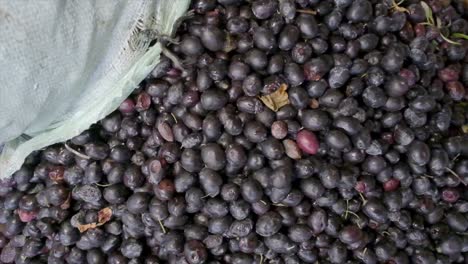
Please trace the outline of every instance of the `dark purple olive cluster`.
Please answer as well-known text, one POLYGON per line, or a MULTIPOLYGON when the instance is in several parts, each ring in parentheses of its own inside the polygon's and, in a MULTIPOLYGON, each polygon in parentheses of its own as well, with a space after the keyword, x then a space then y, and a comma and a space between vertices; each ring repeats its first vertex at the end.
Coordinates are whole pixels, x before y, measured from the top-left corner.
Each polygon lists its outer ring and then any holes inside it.
POLYGON ((194 15, 183 22, 177 36, 178 44, 168 44, 172 59, 162 56, 160 63, 118 110, 70 141, 31 154, 11 179, 2 181, 0 187, 0 263, 111 263, 236 264, 357 263, 425 264, 468 263, 468 80, 468 19, 468 6, 457 0, 407 0, 402 2, 387 0, 192 0, 194 15), (282 96, 282 105, 276 109, 275 96, 282 96))

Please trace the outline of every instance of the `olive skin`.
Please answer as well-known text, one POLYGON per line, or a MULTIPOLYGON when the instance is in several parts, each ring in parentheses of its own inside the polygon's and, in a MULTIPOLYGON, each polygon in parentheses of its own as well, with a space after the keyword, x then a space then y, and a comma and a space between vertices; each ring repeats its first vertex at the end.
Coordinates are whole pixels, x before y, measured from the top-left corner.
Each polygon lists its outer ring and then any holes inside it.
POLYGON ((301 124, 306 128, 310 130, 315 131, 325 130, 329 124, 330 120, 326 112, 319 110, 306 110, 302 112, 301 119, 301 124))
POLYGON ((430 150, 428 146, 424 143, 419 141, 415 141, 409 146, 408 155, 410 161, 415 163, 421 166, 426 164, 429 162, 430 158, 430 150))
POLYGON ((211 51, 218 51, 222 49, 224 47, 225 39, 226 38, 224 32, 217 28, 213 26, 208 26, 203 29, 200 38, 201 36, 201 41, 202 43, 205 48, 211 51))
POLYGON ((181 45, 181 51, 185 54, 191 56, 195 56, 200 55, 203 51, 203 46, 201 42, 197 37, 193 37, 187 36, 182 41, 180 45, 181 45))
POLYGON ((204 92, 201 97, 201 104, 205 110, 219 110, 227 103, 228 99, 227 95, 223 92, 219 90, 212 89, 204 92))
POLYGON ((296 18, 296 22, 297 26, 301 32, 302 37, 309 39, 314 38, 318 33, 318 26, 313 16, 306 14, 301 14, 296 18))
POLYGON ((266 19, 273 15, 273 14, 277 9, 279 4, 275 1, 261 0, 259 1, 255 1, 252 5, 251 10, 255 17, 259 19, 266 19))
POLYGON ((283 50, 291 50, 294 46, 299 38, 300 34, 299 30, 296 26, 292 25, 286 25, 281 32, 279 36, 278 43, 279 48, 283 50))
MULTIPOLYGON (((466 1, 290 0, 191 0, 186 7, 188 11, 180 17, 170 17, 176 23, 168 36, 147 27, 157 26, 168 17, 147 17, 151 23, 138 26, 138 32, 147 35, 148 52, 160 50, 154 69, 144 66, 146 73, 137 75, 138 80, 106 115, 70 139, 34 151, 22 159, 14 175, 0 179, 0 263, 128 263, 233 264, 256 263, 288 264, 311 263, 395 263, 468 263, 468 114, 468 59, 466 1)), ((34 145, 36 134, 28 130, 24 140, 34 145)))
POLYGON ((225 154, 220 145, 214 143, 210 143, 206 145, 201 149, 201 157, 206 166, 214 170, 218 170, 222 169, 225 165, 226 163, 225 154))

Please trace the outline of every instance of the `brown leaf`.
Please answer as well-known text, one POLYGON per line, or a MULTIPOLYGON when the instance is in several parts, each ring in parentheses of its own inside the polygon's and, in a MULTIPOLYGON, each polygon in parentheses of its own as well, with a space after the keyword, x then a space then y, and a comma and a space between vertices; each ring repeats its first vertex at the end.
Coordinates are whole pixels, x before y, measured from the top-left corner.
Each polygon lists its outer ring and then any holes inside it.
POLYGON ((71 197, 71 193, 70 193, 65 201, 60 206, 60 208, 65 210, 69 208, 70 207, 71 197))
POLYGON ((112 214, 112 210, 108 207, 101 209, 98 213, 98 221, 97 223, 83 224, 84 225, 80 224, 77 227, 81 233, 82 233, 90 229, 94 229, 95 228, 103 225, 111 219, 112 214))
POLYGON ((409 10, 403 7, 399 6, 403 1, 402 1, 398 3, 394 1, 396 0, 392 0, 392 5, 391 9, 396 12, 404 12, 409 13, 409 10))
POLYGON ((277 111, 282 107, 290 103, 288 98, 288 94, 287 91, 288 87, 287 84, 282 83, 284 84, 281 84, 279 89, 272 93, 264 96, 260 96, 259 98, 267 107, 276 112, 277 111))
POLYGON ((98 224, 100 225, 104 224, 110 220, 112 216, 112 210, 108 207, 101 209, 98 213, 98 224))
POLYGON ((224 45, 223 50, 226 53, 228 53, 235 49, 236 49, 236 43, 234 39, 232 38, 230 34, 227 34, 224 45))
POLYGON ((78 225, 78 230, 79 228, 80 233, 82 233, 90 229, 93 229, 97 227, 97 224, 95 223, 89 223, 91 224, 78 225))
POLYGON ((468 124, 466 124, 462 126, 462 131, 466 134, 468 134, 468 124))

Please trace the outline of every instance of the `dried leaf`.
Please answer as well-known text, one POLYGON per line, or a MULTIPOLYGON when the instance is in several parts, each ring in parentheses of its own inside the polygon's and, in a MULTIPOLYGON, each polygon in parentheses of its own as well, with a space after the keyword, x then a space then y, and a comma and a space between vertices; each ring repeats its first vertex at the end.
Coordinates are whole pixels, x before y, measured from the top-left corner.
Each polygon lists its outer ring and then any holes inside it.
POLYGON ((428 24, 429 22, 431 25, 435 25, 435 22, 433 16, 432 10, 426 2, 422 1, 421 2, 421 6, 423 7, 428 24))
POLYGON ((436 17, 436 27, 440 29, 442 26, 442 22, 440 18, 438 17, 436 17))
POLYGON ((104 224, 110 220, 112 216, 112 210, 108 207, 101 209, 98 213, 98 224, 100 225, 104 224))
POLYGON ((67 198, 60 206, 60 208, 65 210, 69 208, 70 206, 71 198, 71 194, 69 194, 67 198))
POLYGON ((261 99, 263 103, 269 108, 275 111, 276 111, 275 105, 274 104, 272 100, 269 96, 262 96, 264 97, 260 97, 260 101, 261 99))
POLYGON ((81 233, 82 233, 90 229, 94 229, 95 228, 103 225, 111 219, 112 214, 112 210, 108 207, 101 209, 98 213, 98 221, 97 223, 83 224, 84 225, 80 224, 77 227, 81 233))
POLYGON ((288 95, 287 91, 288 87, 287 84, 281 84, 279 89, 272 93, 264 96, 260 96, 259 98, 267 107, 276 112, 277 111, 282 107, 290 103, 288 97, 288 95))
POLYGON ((460 38, 468 40, 468 35, 467 35, 460 33, 454 33, 453 32, 452 37, 456 38, 460 38))
POLYGON ((78 225, 78 230, 79 228, 80 233, 82 233, 90 229, 93 229, 97 227, 97 224, 95 223, 89 223, 91 224, 78 225))
POLYGON ((223 49, 224 52, 228 53, 237 48, 236 43, 234 39, 232 38, 230 34, 227 34, 225 42, 223 49))
POLYGON ((403 12, 410 13, 408 9, 405 8, 400 6, 400 4, 401 4, 406 0, 399 1, 401 2, 396 3, 395 0, 392 0, 392 9, 397 12, 403 12))
POLYGON ((405 13, 403 12, 409 13, 411 12, 407 9, 403 7, 396 6, 395 8, 394 6, 394 10, 398 12, 405 13))
POLYGON ((463 133, 468 134, 468 124, 466 124, 462 126, 462 129, 463 133))

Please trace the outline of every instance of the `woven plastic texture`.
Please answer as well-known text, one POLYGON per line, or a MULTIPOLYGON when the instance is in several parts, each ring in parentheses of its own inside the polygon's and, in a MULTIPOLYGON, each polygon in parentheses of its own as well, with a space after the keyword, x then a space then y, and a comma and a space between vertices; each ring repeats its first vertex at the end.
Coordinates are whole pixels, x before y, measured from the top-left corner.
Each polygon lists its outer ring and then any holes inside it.
POLYGON ((0 143, 5 145, 0 157, 0 179, 9 176, 17 170, 32 151, 69 139, 87 129, 91 125, 115 110, 118 106, 150 72, 158 62, 161 48, 159 43, 149 48, 148 31, 157 32, 161 35, 172 35, 175 22, 187 11, 190 0, 135 0, 129 1, 83 0, 77 1, 49 0, 47 1, 0 1, 0 69, 0 143))

